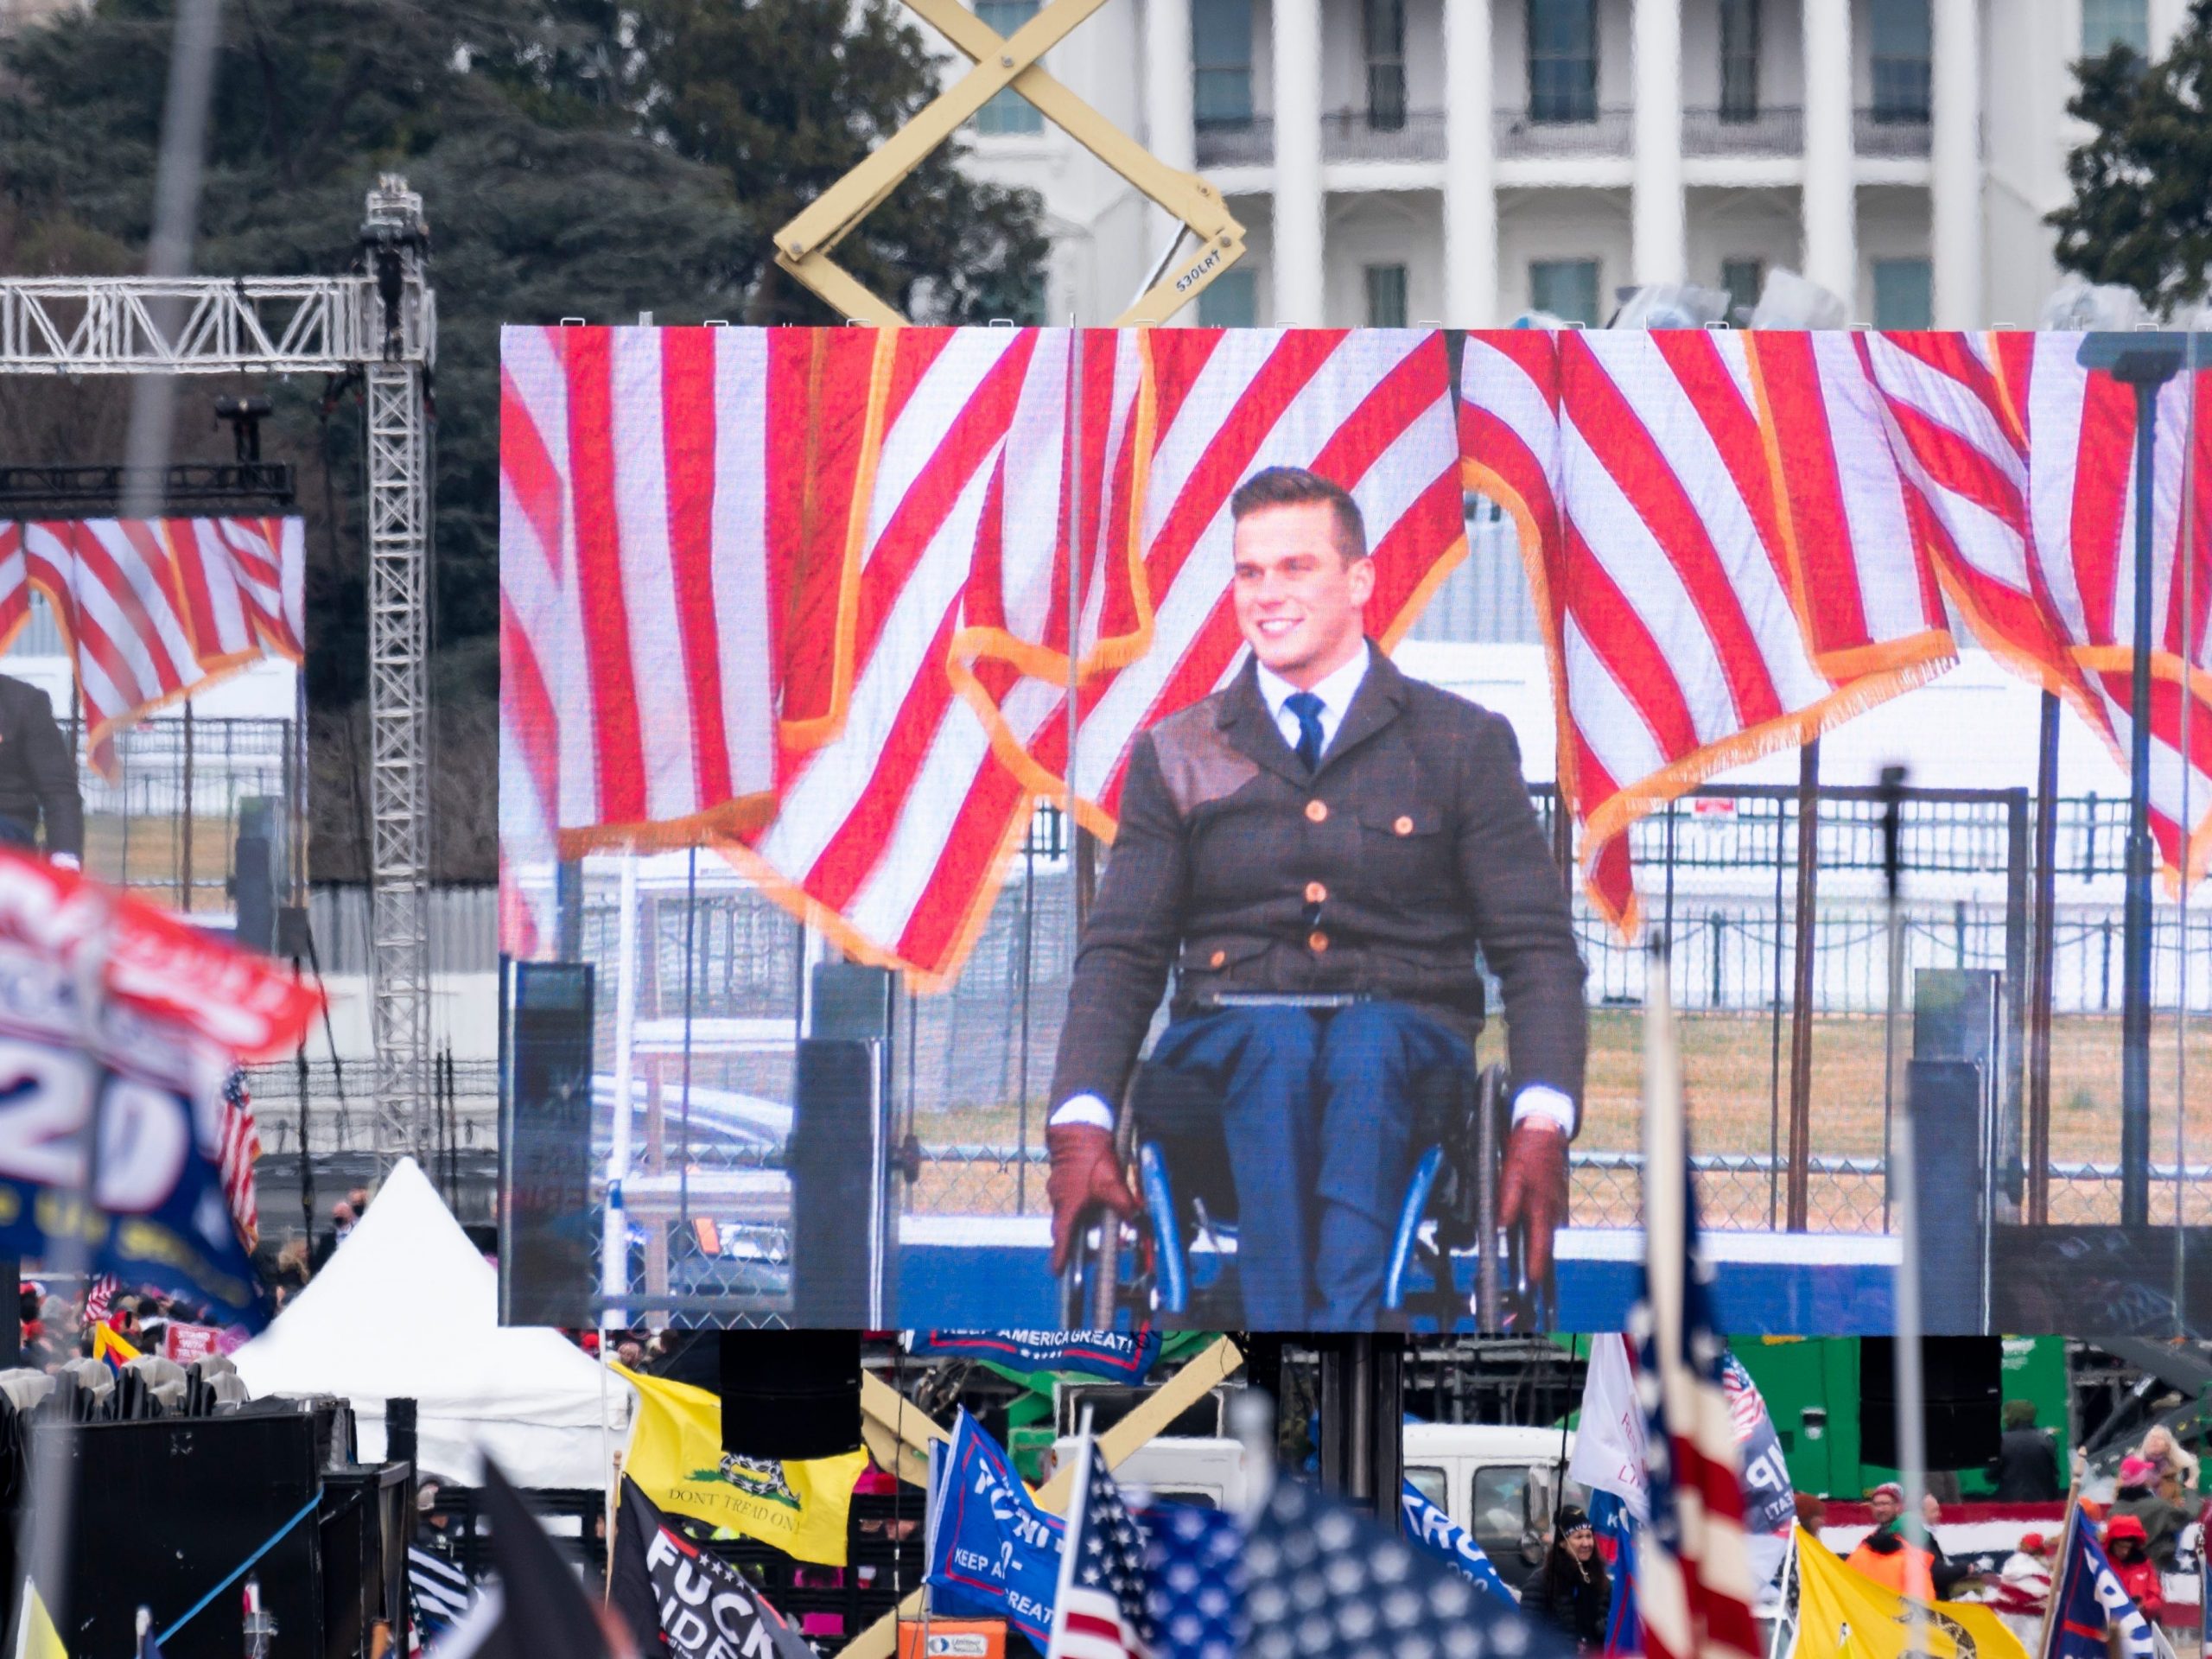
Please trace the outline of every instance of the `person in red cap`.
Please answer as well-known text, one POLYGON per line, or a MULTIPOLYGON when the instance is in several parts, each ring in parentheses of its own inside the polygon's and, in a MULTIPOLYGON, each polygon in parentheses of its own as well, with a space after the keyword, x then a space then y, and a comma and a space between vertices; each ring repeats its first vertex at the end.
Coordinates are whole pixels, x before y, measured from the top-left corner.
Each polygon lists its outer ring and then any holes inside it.
POLYGON ((1999 1613, 2016 1616, 2039 1620, 2044 1613, 2051 1587, 2051 1542, 2042 1532, 2029 1532, 2021 1538, 2017 1550, 2005 1560, 1996 1587, 1995 1604, 1999 1613))
POLYGON ((2121 1586, 2145 1617, 2155 1624, 2162 1625, 2165 1610, 2161 1576, 2157 1564, 2150 1557, 2147 1536, 2142 1522, 2132 1514, 2116 1513, 2105 1526, 2103 1544, 2121 1586))

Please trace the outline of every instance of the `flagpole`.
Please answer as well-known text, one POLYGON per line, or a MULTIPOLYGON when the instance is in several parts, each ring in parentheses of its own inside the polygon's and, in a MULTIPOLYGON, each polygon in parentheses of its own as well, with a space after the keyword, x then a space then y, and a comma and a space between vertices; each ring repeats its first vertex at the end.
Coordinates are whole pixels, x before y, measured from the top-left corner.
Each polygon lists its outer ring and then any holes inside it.
POLYGON ((1069 1593, 1073 1585, 1076 1568, 1074 1541, 1080 1520, 1087 1510, 1094 1446, 1092 1433, 1093 1405, 1086 1402, 1083 1408, 1077 1454, 1069 1495, 1058 1573, 1046 1659, 1062 1654, 1069 1593))
MULTIPOLYGON (((1894 1282, 1894 1343, 1897 1443, 1904 1508, 1900 1534, 1924 1525, 1923 1507, 1926 1485, 1919 1253, 1920 1247, 1914 1111, 1910 1089, 1902 1085, 1904 1053, 1898 1033, 1905 979, 1901 892, 1901 809, 1906 768, 1892 765, 1881 769, 1888 982, 1885 1020, 1885 1051, 1889 1085, 1896 1100, 1891 1175, 1901 1255, 1894 1282)), ((1915 1652, 1928 1651, 1927 1604, 1910 1595, 1911 1637, 1915 1652)))
POLYGON ((2066 1518, 2053 1560, 2054 1571, 2046 1599, 2046 1607, 2035 1659, 2049 1659, 2064 1565, 2069 1560, 2073 1541, 2078 1523, 2080 1478, 2076 1471, 2070 1479, 2066 1505, 2066 1518))

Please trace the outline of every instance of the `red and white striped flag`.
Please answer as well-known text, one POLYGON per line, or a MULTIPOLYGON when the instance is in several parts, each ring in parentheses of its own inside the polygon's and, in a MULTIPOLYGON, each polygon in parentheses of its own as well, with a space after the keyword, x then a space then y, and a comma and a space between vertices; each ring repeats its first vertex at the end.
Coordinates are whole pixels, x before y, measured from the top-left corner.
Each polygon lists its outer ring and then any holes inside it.
MULTIPOLYGON (((2136 411, 2131 388, 2080 365, 2078 333, 1993 334, 1896 334, 1863 336, 1858 344, 1869 379, 1879 390, 1912 493, 1916 522, 1946 587, 1981 641, 2017 672, 2068 698, 2124 768, 2128 762, 2134 579, 2136 411)), ((2178 872, 2184 789, 2181 745, 2184 677, 2191 691, 2187 781, 2192 881, 2212 863, 2212 374, 2179 375, 2160 390, 2153 467, 2153 645, 2150 792, 2153 835, 2171 877, 2178 872)))
POLYGON ((117 1275, 105 1273, 91 1280, 87 1286, 83 1313, 84 1322, 88 1326, 106 1323, 111 1314, 113 1300, 120 1287, 117 1275))
POLYGON ((259 1243, 255 1165, 262 1153, 254 1112, 243 1071, 232 1068, 223 1088, 217 1158, 222 1189, 235 1228, 249 1251, 259 1243))
POLYGON ((503 824, 533 820, 538 842, 572 831, 572 845, 682 844, 758 821, 770 802, 775 762, 769 669, 774 657, 766 585, 767 493, 779 465, 803 464, 804 434, 779 431, 765 405, 769 330, 508 327, 502 332, 501 528, 503 824))
POLYGON ((1904 538, 1904 506, 1862 378, 1835 375, 1834 351, 1821 336, 1672 332, 1513 331, 1468 335, 1462 361, 1461 434, 1467 486, 1500 501, 1518 525, 1554 671, 1562 785, 1585 830, 1580 860, 1592 898, 1625 931, 1637 924, 1624 832, 1634 821, 1726 767, 1805 739, 1941 671, 1955 659, 1936 593, 1904 538))
MULTIPOLYGON (((1231 606, 1231 494, 1253 473, 1275 465, 1306 467, 1347 488, 1360 507, 1377 575, 1366 629, 1388 651, 1467 551, 1445 337, 1435 330, 1165 330, 1138 335, 1149 367, 1147 396, 1125 429, 1135 453, 1113 476, 1128 481, 1138 556, 1100 560, 1099 601, 1085 603, 1086 651, 1099 664, 1083 682, 1077 793, 1097 810, 1094 827, 1109 834, 1128 753, 1137 736, 1156 721, 1228 683, 1245 655, 1231 606), (1141 649, 1114 648, 1117 633, 1141 649)), ((1057 788, 1065 775, 1065 697, 1055 702, 1032 749, 1057 788)))
POLYGON ((298 518, 48 520, 22 524, 17 536, 0 540, 0 638, 9 637, 28 620, 29 589, 44 594, 70 650, 85 715, 84 751, 103 774, 114 775, 113 734, 159 708, 205 689, 220 677, 271 654, 298 663, 302 655, 303 529, 298 518))

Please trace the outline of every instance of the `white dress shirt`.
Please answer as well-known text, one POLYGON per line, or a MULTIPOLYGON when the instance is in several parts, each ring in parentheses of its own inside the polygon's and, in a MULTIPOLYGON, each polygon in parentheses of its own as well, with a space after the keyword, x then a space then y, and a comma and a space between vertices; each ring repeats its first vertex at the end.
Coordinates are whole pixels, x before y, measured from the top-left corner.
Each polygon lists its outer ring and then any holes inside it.
MULTIPOLYGON (((1325 755, 1369 670, 1372 648, 1363 639, 1357 654, 1309 689, 1323 702, 1319 716, 1322 738, 1322 753, 1325 755)), ((1300 689, 1262 664, 1256 664, 1258 690, 1283 740, 1295 752, 1301 730, 1297 714, 1285 707, 1288 698, 1300 689)), ((1544 1085, 1531 1085, 1519 1091, 1515 1099, 1513 1121, 1516 1125, 1532 1116, 1548 1119, 1571 1135, 1574 1122, 1573 1104, 1563 1093, 1544 1085)), ((1052 1113, 1048 1123, 1056 1127, 1084 1123, 1111 1130, 1116 1121, 1112 1108, 1096 1095, 1085 1093, 1071 1096, 1052 1113)))

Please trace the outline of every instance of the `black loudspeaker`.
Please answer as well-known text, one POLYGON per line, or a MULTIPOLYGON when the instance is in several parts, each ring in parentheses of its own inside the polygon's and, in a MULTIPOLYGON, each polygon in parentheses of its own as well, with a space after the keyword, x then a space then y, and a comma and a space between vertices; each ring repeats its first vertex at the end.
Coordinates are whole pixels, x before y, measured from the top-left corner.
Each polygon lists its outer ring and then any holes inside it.
POLYGON ((240 947, 266 955, 271 953, 275 945, 276 896, 272 879, 272 849, 265 836, 242 834, 237 837, 235 847, 235 941, 240 947))
POLYGON ((514 965, 512 1084, 501 1102, 499 1275, 501 1322, 505 1325, 587 1326, 593 1325, 598 1241, 593 1215, 590 1172, 594 973, 589 964, 524 962, 514 965))
POLYGON ((723 1447, 734 1455, 759 1459, 802 1460, 849 1452, 860 1444, 860 1342, 857 1330, 729 1331, 720 1334, 723 1447))
POLYGON ((786 1149, 791 1185, 793 1323, 803 1327, 883 1329, 893 1323, 896 1294, 891 1230, 895 1224, 888 1200, 889 1165, 880 1043, 809 1038, 798 1044, 793 1127, 786 1149))
POLYGON ((1976 1063, 1914 1058, 1907 1066, 1907 1084, 1913 1116, 1919 1227, 1918 1270, 1923 1332, 1931 1335, 1967 1335, 1989 1331, 1987 1314, 1987 1207, 1982 1152, 1985 1074, 1976 1063))
MULTIPOLYGON (((134 1610, 140 1604, 181 1613, 281 1528, 321 1491, 316 1413, 293 1412, 79 1426, 74 1450, 77 1483, 67 1610, 56 1610, 62 1643, 71 1654, 129 1653, 136 1644, 134 1610)), ((325 1649, 326 1583, 316 1517, 310 1514, 255 1563, 265 1609, 276 1618, 276 1652, 345 1655, 357 1650, 352 1643, 325 1649)), ((242 1649, 237 1591, 223 1595, 162 1646, 168 1659, 234 1659, 242 1649)))
POLYGON ((385 1412, 386 1445, 385 1458, 389 1462, 413 1464, 417 1458, 417 1402, 413 1398, 394 1397, 387 1400, 385 1412))
MULTIPOLYGON (((1994 1337, 1932 1337, 1923 1339, 1923 1425, 1929 1468, 1955 1470, 1981 1466, 1997 1457, 2001 1433, 2001 1341, 1994 1337)), ((1866 1338, 1860 1344, 1860 1457, 1865 1464, 1898 1467, 1895 1338, 1866 1338)))

